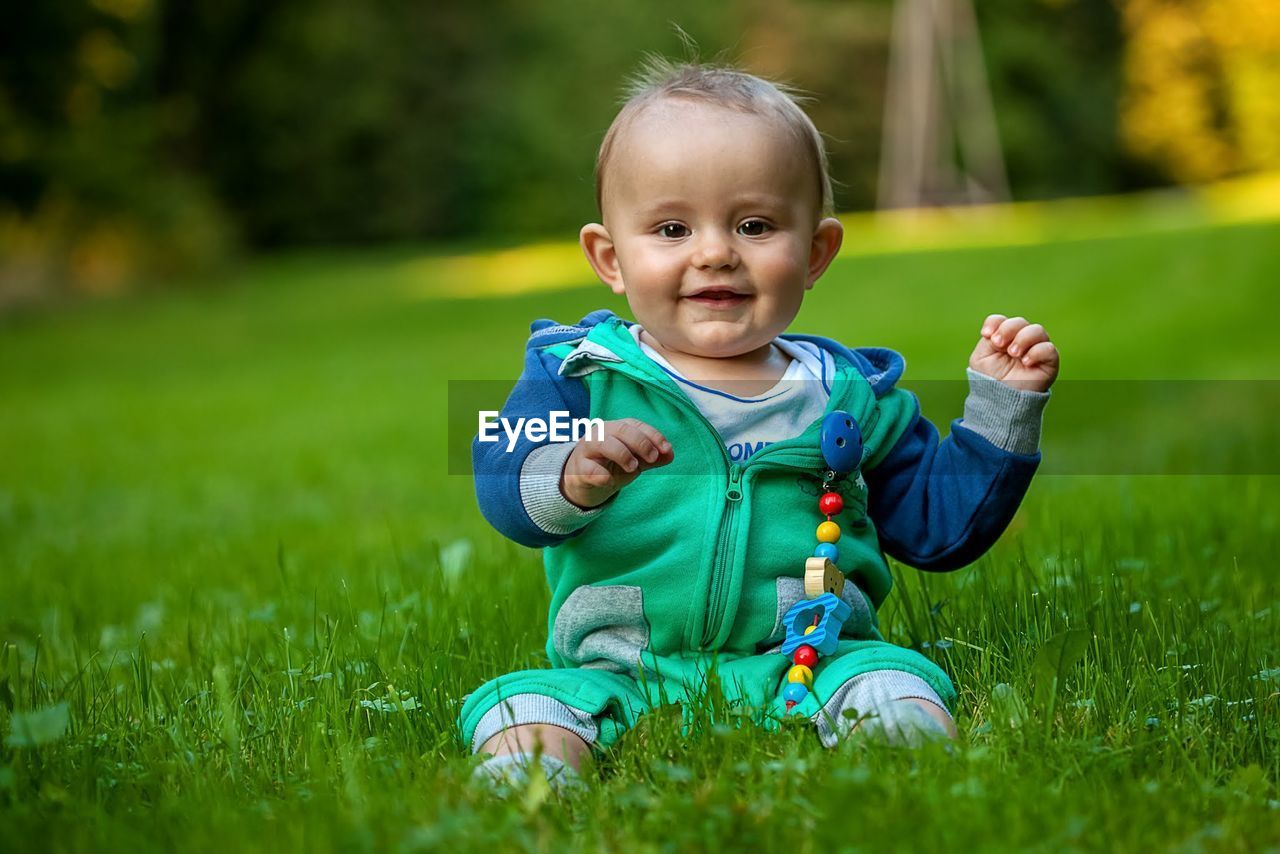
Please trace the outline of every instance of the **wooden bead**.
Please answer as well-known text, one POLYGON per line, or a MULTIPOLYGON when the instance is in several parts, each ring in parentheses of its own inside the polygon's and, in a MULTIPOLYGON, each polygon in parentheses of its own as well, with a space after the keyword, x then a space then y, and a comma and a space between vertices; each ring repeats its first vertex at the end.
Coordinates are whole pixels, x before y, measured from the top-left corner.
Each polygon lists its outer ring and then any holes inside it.
POLYGON ((794 683, 803 683, 807 688, 811 688, 813 683, 813 672, 808 666, 802 665, 796 665, 789 669, 787 677, 788 681, 794 683))
POLYGON ((817 527, 817 537, 820 542, 825 543, 834 543, 839 540, 841 533, 839 526, 835 522, 829 521, 824 521, 817 527))
POLYGON ((842 591, 845 579, 839 569, 829 559, 822 557, 811 557, 806 560, 804 581, 805 595, 809 598, 816 598, 824 593, 832 593, 838 597, 842 591))
POLYGON ((834 563, 838 562, 838 558, 839 554, 838 549, 833 543, 820 543, 815 549, 814 556, 828 559, 834 563))
POLYGON ((797 665, 802 665, 811 668, 815 666, 818 660, 818 655, 812 646, 806 645, 801 645, 795 651, 793 655, 793 662, 797 665))
POLYGON ((826 516, 830 516, 835 515, 841 512, 844 506, 842 496, 837 493, 831 492, 827 492, 820 497, 819 504, 819 509, 822 514, 826 516))
POLYGON ((810 691, 804 684, 792 682, 787 684, 783 691, 784 700, 792 701, 798 703, 803 701, 810 691))

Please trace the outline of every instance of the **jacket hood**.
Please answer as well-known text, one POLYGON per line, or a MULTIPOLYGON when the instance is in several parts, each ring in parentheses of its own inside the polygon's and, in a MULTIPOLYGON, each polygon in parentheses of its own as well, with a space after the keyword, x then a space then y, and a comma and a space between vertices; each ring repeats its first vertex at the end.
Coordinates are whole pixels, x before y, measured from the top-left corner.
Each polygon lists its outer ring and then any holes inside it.
MULTIPOLYGON (((878 398, 893 388, 905 369, 905 360, 900 354, 887 348, 867 347, 851 349, 832 339, 820 336, 801 334, 785 334, 780 337, 790 341, 803 341, 813 343, 855 367, 867 380, 878 398)), ((627 327, 633 323, 619 318, 611 310, 601 309, 589 313, 574 325, 561 324, 549 319, 540 319, 533 322, 530 328, 531 335, 526 345, 526 349, 539 349, 557 344, 579 341, 596 325, 616 318, 627 327)))

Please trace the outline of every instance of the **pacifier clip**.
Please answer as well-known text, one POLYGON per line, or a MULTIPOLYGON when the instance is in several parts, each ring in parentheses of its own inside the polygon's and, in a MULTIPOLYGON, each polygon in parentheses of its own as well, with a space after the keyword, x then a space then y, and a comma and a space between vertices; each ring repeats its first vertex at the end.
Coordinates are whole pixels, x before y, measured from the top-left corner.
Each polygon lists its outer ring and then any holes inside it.
POLYGON ((787 674, 788 684, 782 693, 788 713, 807 697, 813 685, 813 669, 821 657, 835 652, 843 624, 852 615, 852 608, 840 598, 846 578, 838 567, 840 526, 831 518, 841 512, 844 506, 843 498, 835 489, 834 482, 859 468, 863 452, 861 432, 855 420, 849 413, 837 410, 825 416, 821 425, 820 444, 826 468, 822 477, 822 493, 818 502, 818 510, 826 519, 817 526, 816 536, 819 542, 812 556, 806 559, 804 577, 805 598, 794 604, 784 616, 785 636, 781 651, 783 655, 792 657, 793 664, 787 674))

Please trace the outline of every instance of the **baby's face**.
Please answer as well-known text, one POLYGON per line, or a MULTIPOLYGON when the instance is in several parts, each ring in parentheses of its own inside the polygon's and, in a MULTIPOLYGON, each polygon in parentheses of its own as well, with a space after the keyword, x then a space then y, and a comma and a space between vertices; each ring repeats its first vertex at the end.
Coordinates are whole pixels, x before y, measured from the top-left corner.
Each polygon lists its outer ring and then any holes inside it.
POLYGON ((598 274, 616 293, 625 294, 636 320, 665 348, 707 358, 730 358, 758 351, 791 325, 805 294, 839 247, 839 223, 830 219, 819 222, 819 192, 815 170, 800 144, 769 118, 681 100, 668 100, 649 107, 619 138, 603 179, 604 224, 584 227, 582 243, 598 274), (818 228, 835 229, 835 244, 814 248, 818 228))

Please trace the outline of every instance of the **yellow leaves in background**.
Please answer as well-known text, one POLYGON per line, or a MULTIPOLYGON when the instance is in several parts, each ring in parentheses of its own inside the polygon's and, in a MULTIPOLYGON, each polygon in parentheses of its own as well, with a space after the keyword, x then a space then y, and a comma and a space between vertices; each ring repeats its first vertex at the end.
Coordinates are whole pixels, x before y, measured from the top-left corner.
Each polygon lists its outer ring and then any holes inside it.
POLYGON ((101 86, 108 89, 118 88, 131 80, 137 70, 137 62, 134 56, 124 48, 114 34, 105 29, 96 29, 87 33, 81 41, 77 52, 80 64, 90 73, 101 86))
POLYGON ((85 34, 77 46, 76 57, 79 66, 83 71, 83 76, 72 85, 67 95, 66 114, 72 124, 81 124, 97 118, 101 112, 102 100, 99 90, 114 90, 122 88, 134 78, 138 69, 137 58, 124 47, 116 36, 107 29, 99 28, 85 34))
POLYGON ((1280 167, 1280 43, 1280 5, 1271 0, 1128 0, 1123 9, 1127 43, 1124 64, 1125 93, 1121 105, 1121 130, 1129 151, 1162 167, 1174 179, 1183 183, 1204 182, 1229 175, 1280 167))
POLYGON ((85 221, 82 212, 64 199, 53 199, 40 206, 30 217, 24 217, 13 211, 0 211, 0 308, 0 312, 10 305, 33 300, 51 280, 59 282, 58 290, 98 296, 107 296, 124 292, 148 251, 146 238, 134 224, 122 219, 85 221))

